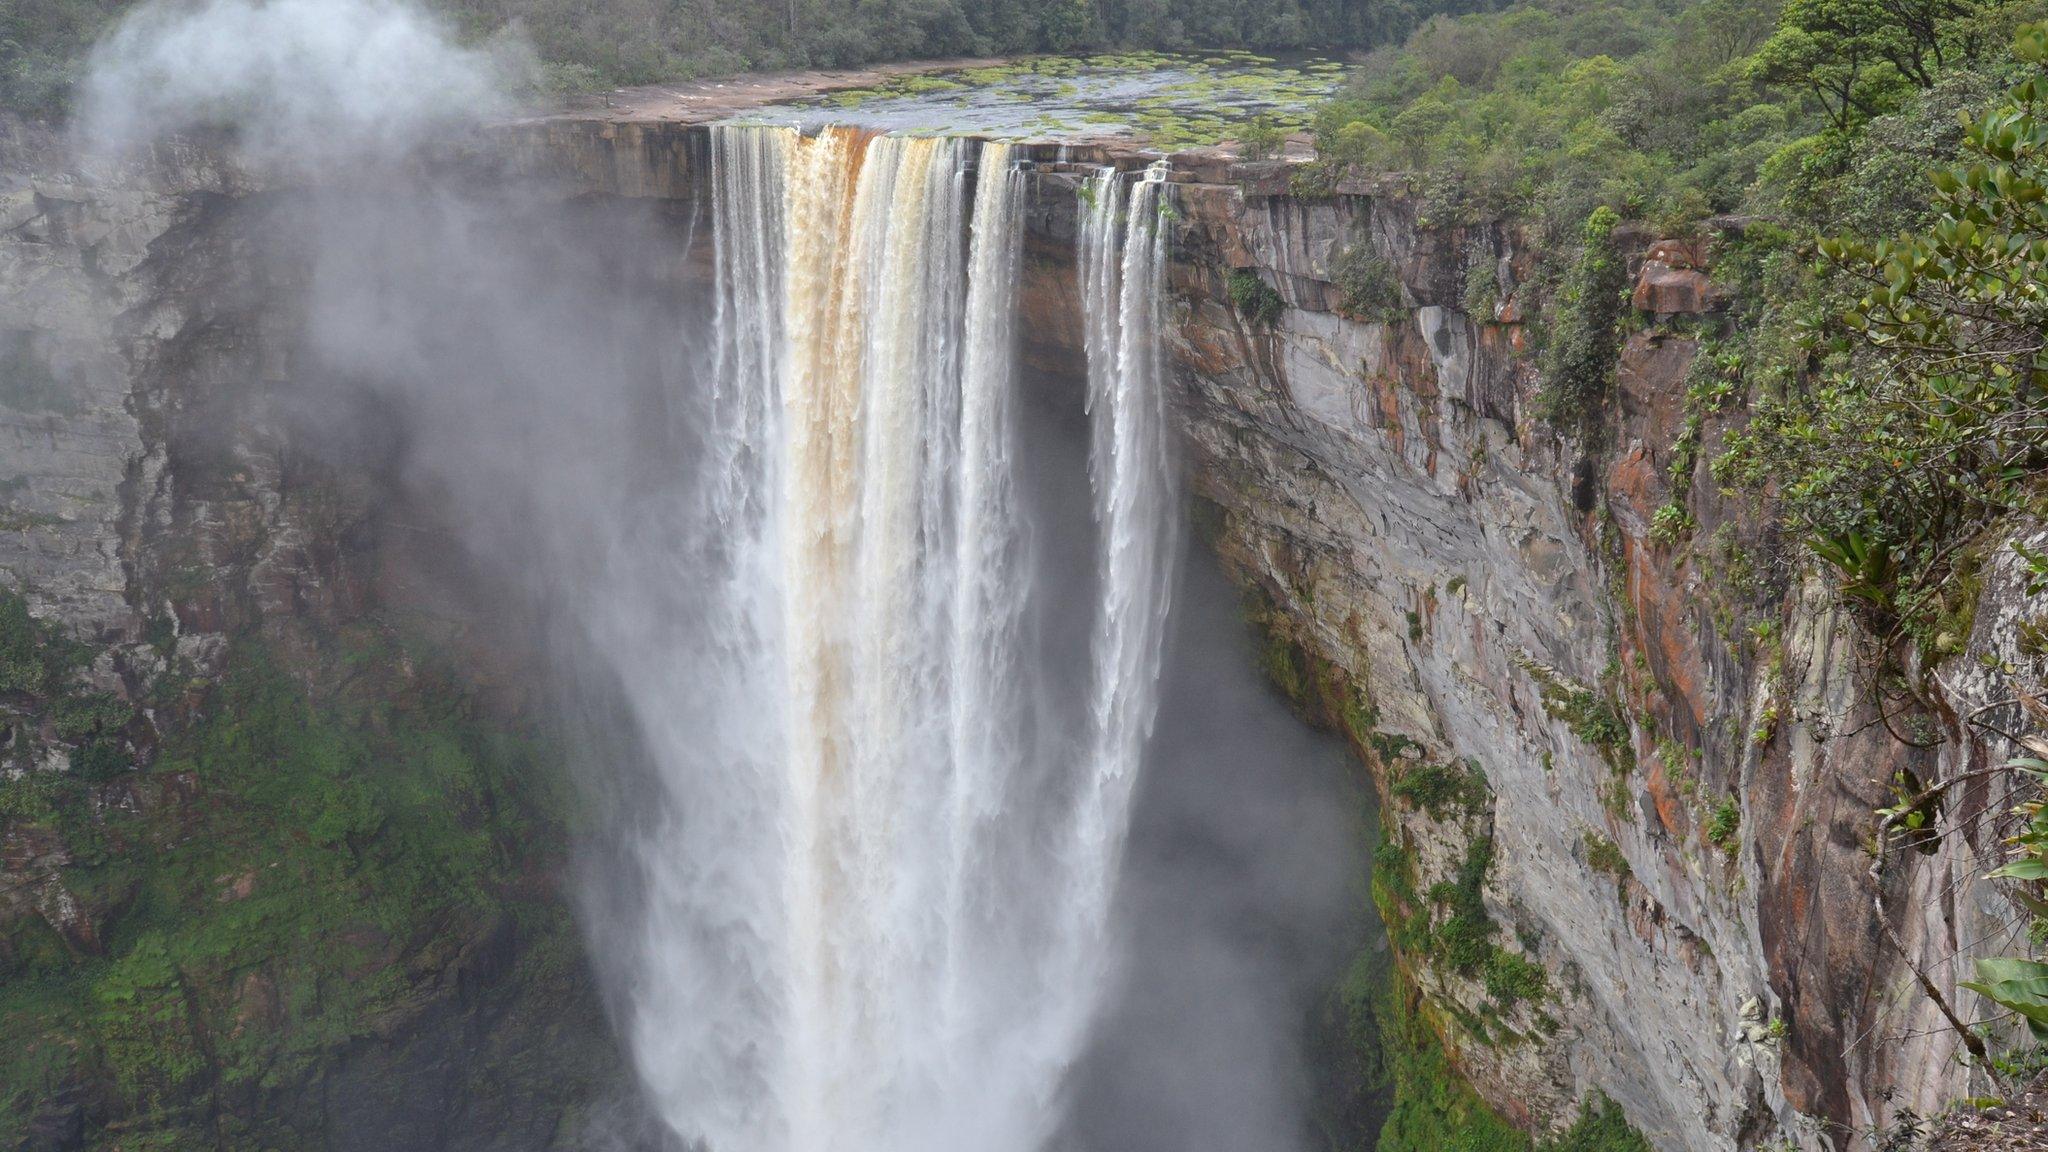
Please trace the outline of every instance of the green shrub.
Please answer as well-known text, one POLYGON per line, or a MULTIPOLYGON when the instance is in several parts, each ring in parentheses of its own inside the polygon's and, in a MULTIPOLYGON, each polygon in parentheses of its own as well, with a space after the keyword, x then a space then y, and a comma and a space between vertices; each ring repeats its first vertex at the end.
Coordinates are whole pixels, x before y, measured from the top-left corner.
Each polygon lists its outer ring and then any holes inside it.
POLYGON ((1541 1000, 1548 992, 1547 973, 1543 966, 1521 955, 1496 947, 1486 961, 1483 974, 1484 987, 1502 1011, 1523 1002, 1541 1000))
POLYGON ((1547 418, 1586 434, 1610 390, 1614 368, 1621 345, 1620 321, 1624 310, 1627 287, 1625 262, 1613 245, 1612 235, 1621 218, 1613 209, 1601 205, 1587 218, 1581 233, 1579 250, 1557 293, 1543 356, 1544 383, 1541 403, 1547 418))
POLYGON ((1269 116, 1260 116, 1239 129, 1237 134, 1242 156, 1250 160, 1265 160, 1279 155, 1283 149, 1288 133, 1269 116))
POLYGON ((1694 529, 1694 521, 1683 505, 1675 502, 1660 506, 1653 515, 1650 531, 1651 539, 1670 546, 1682 542, 1694 529))
POLYGON ((1376 1146, 1378 1152, 1531 1152, 1531 1140, 1486 1105, 1452 1065, 1424 1009, 1422 995, 1397 972, 1374 1003, 1394 1096, 1376 1146))
MULTIPOLYGON (((569 803, 533 741, 482 725, 445 667, 420 654, 352 635, 324 674, 286 668, 258 644, 239 645, 192 726, 164 733, 157 772, 191 780, 198 803, 94 812, 94 750, 115 756, 128 708, 108 695, 83 694, 51 704, 54 722, 80 743, 70 775, 28 776, 0 785, 0 819, 22 818, 62 829, 75 857, 63 880, 82 903, 105 914, 106 957, 74 956, 60 945, 24 952, 9 940, 0 960, 0 1028, 70 1052, 104 1079, 122 1117, 145 1117, 144 1134, 169 1130, 202 1090, 275 1091, 313 1075, 352 1037, 366 1035, 418 993, 408 966, 460 946, 495 921, 517 918, 523 956, 558 939, 573 957, 575 929, 532 870, 558 867, 569 803), (257 970, 273 985, 281 1018, 261 1028, 236 1027, 236 981, 257 970), (95 845, 94 834, 124 845, 117 855, 95 845)), ((0 1083, 0 1139, 9 1139, 36 1101, 17 1099, 0 1083)), ((575 981, 573 960, 559 979, 575 981)))
POLYGON ((1460 975, 1470 976, 1478 973, 1494 951, 1492 941, 1499 928, 1485 908, 1482 889, 1494 857, 1494 845, 1490 836, 1477 836, 1470 841, 1455 878, 1434 884, 1427 894, 1430 902, 1442 908, 1446 915, 1434 928, 1435 958, 1460 975))
POLYGON ((1491 793, 1483 772, 1474 761, 1452 764, 1432 762, 1397 761, 1398 766, 1391 789, 1392 794, 1427 812, 1431 818, 1441 820, 1450 812, 1472 815, 1483 811, 1491 793))
POLYGON ((1461 309, 1475 321, 1484 322, 1492 320, 1500 299, 1500 285, 1496 264, 1489 253, 1478 252, 1466 263, 1464 284, 1461 293, 1461 309))
POLYGON ((183 984, 162 936, 153 932, 140 938, 126 954, 107 965, 93 983, 91 996, 97 1010, 92 1024, 118 1087, 131 1105, 148 1114, 172 1103, 205 1071, 206 1059, 192 1030, 183 984))
POLYGON ((1596 1091, 1582 1103, 1579 1117, 1566 1132, 1542 1145, 1542 1152, 1654 1152, 1653 1147, 1638 1129, 1631 1125, 1619 1105, 1602 1093, 1596 1091))
POLYGON ((1706 822, 1704 832, 1708 841, 1718 847, 1727 848, 1733 843, 1740 826, 1741 812, 1738 801, 1732 795, 1724 798, 1712 811, 1706 822))
POLYGON ((1280 315, 1286 306, 1283 298, 1254 271, 1247 269, 1234 269, 1228 274, 1226 284, 1228 295, 1238 314, 1255 327, 1269 327, 1280 315))
POLYGON ((1618 844, 1614 840, 1596 833, 1588 832, 1583 837, 1586 850, 1586 858, 1588 867, 1624 880, 1632 875, 1632 868, 1618 844))
POLYGON ((1343 310, 1354 317, 1370 321, 1391 323, 1400 320, 1404 314, 1401 284, 1391 264, 1376 251, 1369 240, 1361 238, 1348 247, 1336 260, 1333 270, 1333 281, 1342 296, 1343 310))
POLYGON ((1597 748, 1617 772, 1627 772, 1635 767, 1633 737, 1622 709, 1617 702, 1590 690, 1563 686, 1551 686, 1543 696, 1547 714, 1564 721, 1573 735, 1597 748))
POLYGON ((14 593, 0 591, 0 693, 38 693, 44 689, 49 678, 45 645, 46 627, 30 615, 26 601, 14 593))

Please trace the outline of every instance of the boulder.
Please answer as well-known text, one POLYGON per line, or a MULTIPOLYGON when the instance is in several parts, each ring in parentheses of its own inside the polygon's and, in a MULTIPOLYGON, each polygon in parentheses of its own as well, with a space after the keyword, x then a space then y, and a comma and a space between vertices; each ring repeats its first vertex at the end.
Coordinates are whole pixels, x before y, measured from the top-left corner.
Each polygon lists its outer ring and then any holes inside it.
POLYGON ((1653 257, 1645 261, 1632 294, 1632 306, 1638 310, 1664 315, 1705 313, 1719 310, 1727 304, 1725 293, 1705 273, 1691 267, 1677 267, 1657 258, 1653 257))

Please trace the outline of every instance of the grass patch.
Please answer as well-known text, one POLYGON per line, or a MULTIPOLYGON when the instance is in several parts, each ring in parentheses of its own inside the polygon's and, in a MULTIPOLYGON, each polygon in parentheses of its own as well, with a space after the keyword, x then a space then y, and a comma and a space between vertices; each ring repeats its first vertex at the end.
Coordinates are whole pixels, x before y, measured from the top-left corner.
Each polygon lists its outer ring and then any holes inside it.
POLYGON ((1708 841, 1719 848, 1728 849, 1733 845, 1740 827, 1741 815, 1740 807, 1735 797, 1731 795, 1723 799, 1710 813, 1706 822, 1704 832, 1708 841))

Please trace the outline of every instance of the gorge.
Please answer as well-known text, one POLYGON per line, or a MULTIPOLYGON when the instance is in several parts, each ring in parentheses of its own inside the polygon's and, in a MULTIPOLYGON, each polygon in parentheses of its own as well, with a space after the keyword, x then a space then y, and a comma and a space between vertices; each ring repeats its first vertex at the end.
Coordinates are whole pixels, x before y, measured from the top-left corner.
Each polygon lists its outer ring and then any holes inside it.
MULTIPOLYGON (((1630 310, 1598 436, 1566 435, 1540 405, 1534 238, 1517 220, 1443 222, 1401 176, 1303 182, 1304 157, 1153 151, 1111 135, 1050 141, 755 123, 772 112, 673 98, 523 118, 473 95, 470 57, 442 47, 420 92, 374 107, 373 148, 340 108, 218 132, 161 92, 127 91, 147 144, 103 156, 23 121, 0 141, 0 320, 9 370, 0 397, 0 569, 21 608, 5 651, 53 668, 7 681, 0 880, 4 1020, 23 1045, 0 1065, 9 1147, 944 1149, 1418 1146, 1470 1109, 1548 1139, 1615 1112, 1657 1149, 1853 1148, 1983 1087, 1909 963, 1952 998, 2015 915, 1984 873, 2001 835, 1988 819, 1871 869, 1870 813, 1988 753, 1977 734, 1924 749, 1890 738, 1849 609, 1812 574, 1783 589, 1718 579, 1774 545, 1768 526, 1683 453, 1740 414, 1700 400, 1725 299, 1709 271, 1752 222, 1717 218, 1695 234, 1617 233, 1630 310), (1341 284, 1359 251, 1385 269, 1381 305, 1361 311, 1341 284), (1653 521, 1679 500, 1698 546, 1676 546, 1653 521), (257 817, 290 825, 276 840, 241 840, 257 817)), ((1941 689, 1950 722, 2001 700, 1997 668, 2036 666, 2022 554, 1991 549, 1941 689)), ((2012 801, 1988 783, 1956 802, 1987 813, 2012 801)), ((2042 549, 2048 530, 2022 519, 2000 532, 2042 549)))

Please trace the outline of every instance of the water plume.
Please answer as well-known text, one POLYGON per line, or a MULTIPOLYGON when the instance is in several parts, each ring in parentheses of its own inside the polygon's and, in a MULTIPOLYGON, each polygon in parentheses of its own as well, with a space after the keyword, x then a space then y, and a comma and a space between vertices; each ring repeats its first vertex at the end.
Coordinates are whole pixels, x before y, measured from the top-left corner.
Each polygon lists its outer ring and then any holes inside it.
MULTIPOLYGON (((1023 180, 1005 144, 736 126, 712 129, 718 239, 718 403, 736 437, 719 502, 708 522, 732 550, 720 649, 747 669, 730 680, 759 686, 739 714, 771 716, 741 793, 774 814, 725 846, 748 859, 737 875, 773 878, 774 900, 679 877, 703 869, 702 836, 642 850, 650 890, 675 894, 641 943, 634 1031, 642 1072, 675 1127, 720 1150, 1039 1148, 1057 1120, 1055 1096, 1087 1033, 1106 973, 1107 919, 1130 790, 1151 715, 1166 578, 1167 471, 1157 357, 1157 179, 1132 198, 1136 254, 1118 274, 1114 312, 1130 316, 1104 380, 1131 384, 1103 407, 1100 517, 1105 564, 1088 714, 1061 717, 1039 678, 1085 671, 1046 668, 1032 658, 1030 529, 1019 501, 1012 387, 1023 180), (740 957, 755 995, 703 983, 705 953, 740 957)), ((734 799, 692 771, 665 774, 679 810, 717 810, 734 799)))

